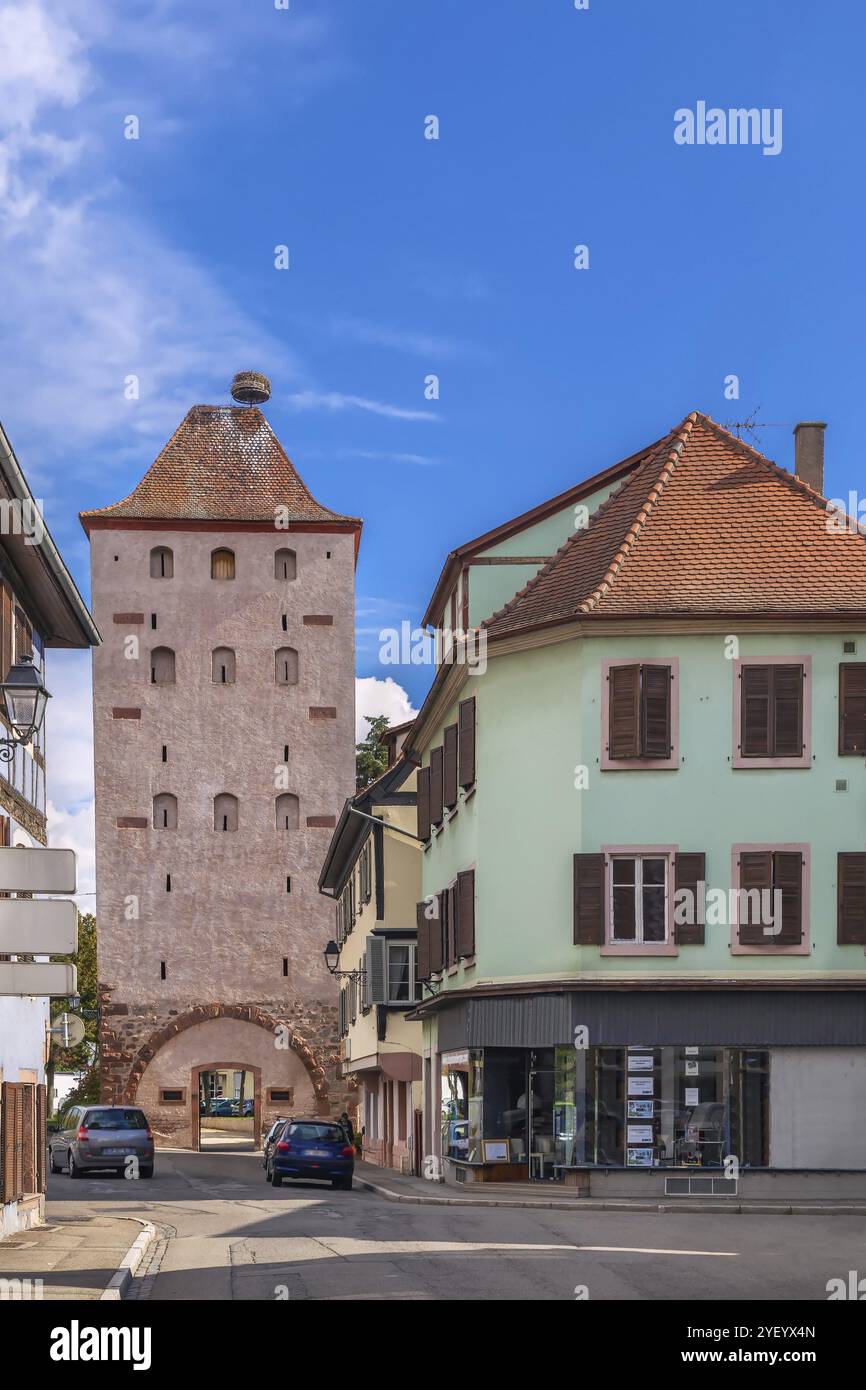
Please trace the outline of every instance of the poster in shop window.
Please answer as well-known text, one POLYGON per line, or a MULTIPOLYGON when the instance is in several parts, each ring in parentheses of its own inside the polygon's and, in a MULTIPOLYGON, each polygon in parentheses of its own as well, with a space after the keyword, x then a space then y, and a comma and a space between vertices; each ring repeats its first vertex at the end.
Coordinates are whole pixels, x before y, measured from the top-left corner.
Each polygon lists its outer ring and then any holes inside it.
POLYGON ((654 1100, 642 1100, 632 1099, 627 1101, 627 1119, 643 1119, 652 1118, 654 1113, 654 1100))
POLYGON ((649 1097, 654 1095, 654 1078, 650 1077, 645 1078, 641 1077, 629 1076, 628 1081, 628 1095, 632 1096, 649 1097))
POLYGON ((652 1145, 653 1141, 653 1129, 652 1125, 635 1125, 629 1124, 627 1127, 627 1143, 630 1145, 652 1145))
POLYGON ((653 1166, 654 1160, 654 1153, 653 1148, 648 1147, 627 1148, 627 1166, 653 1166))
POLYGON ((654 1059, 652 1055, 636 1055, 628 1057, 628 1072, 647 1071, 652 1071, 654 1066, 654 1059))

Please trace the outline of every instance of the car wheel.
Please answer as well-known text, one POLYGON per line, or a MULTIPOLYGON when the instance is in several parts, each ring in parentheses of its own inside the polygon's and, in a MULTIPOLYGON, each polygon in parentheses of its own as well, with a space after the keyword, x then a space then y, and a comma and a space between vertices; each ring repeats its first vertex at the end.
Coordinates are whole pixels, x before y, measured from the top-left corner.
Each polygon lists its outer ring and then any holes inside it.
POLYGON ((148 1164, 139 1164, 139 1178, 153 1178, 154 1166, 152 1162, 148 1164))
POLYGON ((79 1168, 75 1163, 71 1149, 68 1156, 68 1174, 71 1179, 77 1179, 81 1177, 81 1172, 79 1168))
POLYGON ((50 1171, 53 1175, 58 1173, 62 1170, 57 1164, 55 1154, 53 1148, 49 1148, 49 1161, 50 1171))
POLYGON ((271 1184, 275 1187, 281 1187, 283 1180, 282 1175, 275 1170, 274 1170, 271 1177, 271 1184))

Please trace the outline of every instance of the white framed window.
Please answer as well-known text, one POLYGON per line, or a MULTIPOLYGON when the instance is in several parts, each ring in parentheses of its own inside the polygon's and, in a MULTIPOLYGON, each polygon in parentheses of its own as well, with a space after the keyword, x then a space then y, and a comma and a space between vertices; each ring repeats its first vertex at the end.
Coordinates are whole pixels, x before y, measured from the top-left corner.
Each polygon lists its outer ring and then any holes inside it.
POLYGON ((388 943, 387 962, 388 1004, 412 1004, 418 996, 415 959, 416 948, 414 943, 388 943))
POLYGON ((661 945, 669 941, 668 928, 669 858, 663 855, 649 854, 645 855, 611 855, 609 862, 609 883, 608 900, 609 908, 608 939, 611 944, 636 944, 661 945))

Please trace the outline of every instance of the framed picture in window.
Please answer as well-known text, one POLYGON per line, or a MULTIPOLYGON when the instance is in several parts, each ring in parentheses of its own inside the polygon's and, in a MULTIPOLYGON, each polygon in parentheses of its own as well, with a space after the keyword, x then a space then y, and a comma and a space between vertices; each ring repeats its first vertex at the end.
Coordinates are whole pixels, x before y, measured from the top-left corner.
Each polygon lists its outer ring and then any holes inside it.
POLYGON ((510 1149, 509 1140, 505 1138, 500 1140, 482 1140, 482 1160, 486 1163, 510 1163, 510 1149))

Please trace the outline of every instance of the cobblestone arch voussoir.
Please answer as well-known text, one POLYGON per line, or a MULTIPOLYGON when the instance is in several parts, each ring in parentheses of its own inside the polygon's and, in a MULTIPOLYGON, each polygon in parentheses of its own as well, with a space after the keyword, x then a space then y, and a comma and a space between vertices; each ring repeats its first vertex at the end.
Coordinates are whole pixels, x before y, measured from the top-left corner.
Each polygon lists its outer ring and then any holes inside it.
POLYGON ((324 1106, 328 1098, 328 1080, 312 1049, 295 1031, 287 1021, 250 1005, 211 1004, 195 1006, 151 1035, 146 1044, 139 1049, 131 1066, 123 1091, 122 1102, 128 1104, 133 1102, 144 1072, 161 1048, 174 1037, 192 1027, 215 1018, 231 1018, 255 1024, 273 1034, 279 1027, 286 1030, 290 1047, 299 1057, 309 1074, 317 1100, 324 1106))

